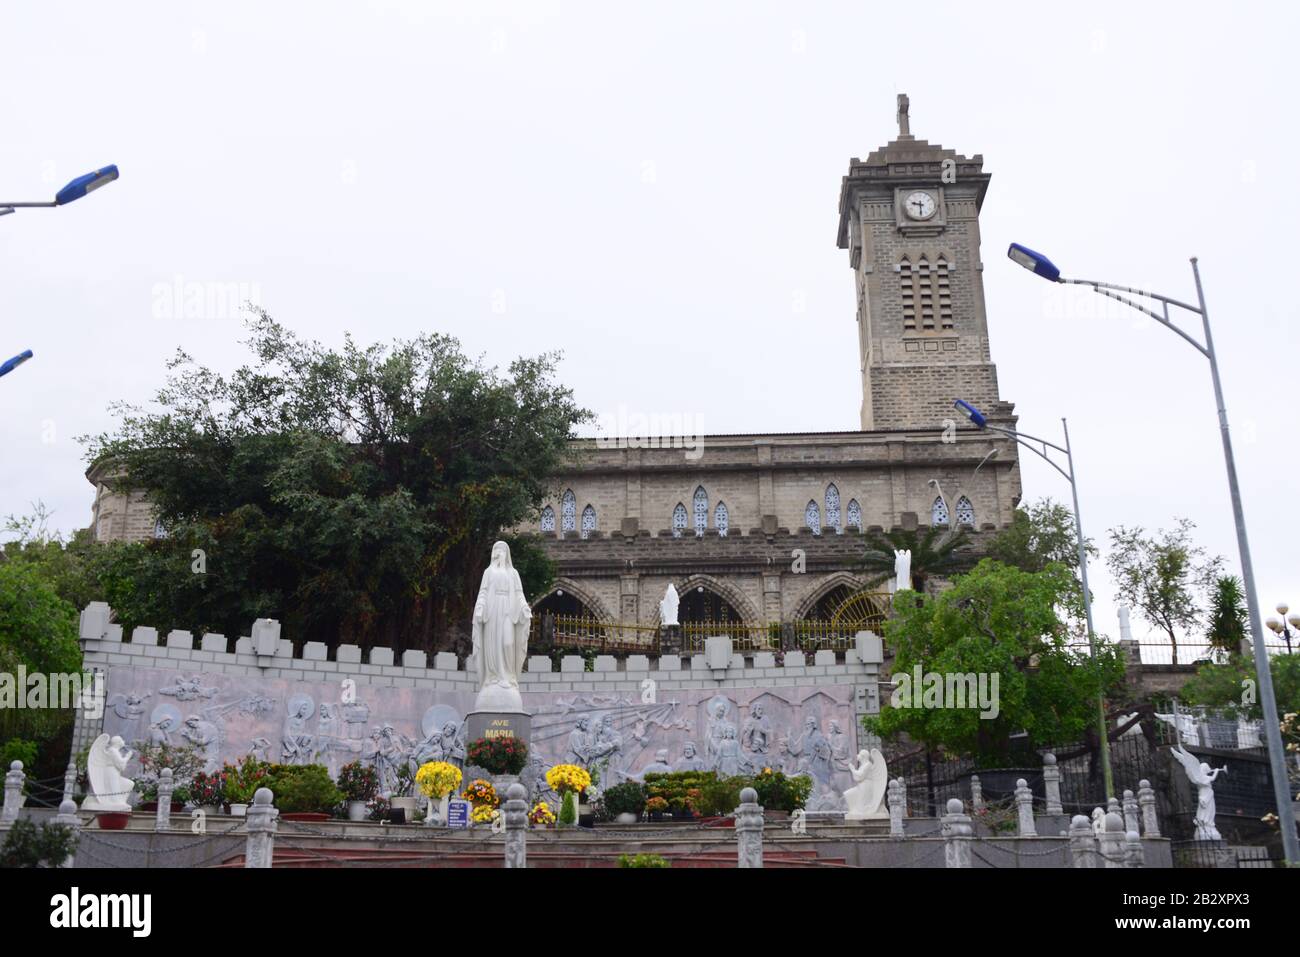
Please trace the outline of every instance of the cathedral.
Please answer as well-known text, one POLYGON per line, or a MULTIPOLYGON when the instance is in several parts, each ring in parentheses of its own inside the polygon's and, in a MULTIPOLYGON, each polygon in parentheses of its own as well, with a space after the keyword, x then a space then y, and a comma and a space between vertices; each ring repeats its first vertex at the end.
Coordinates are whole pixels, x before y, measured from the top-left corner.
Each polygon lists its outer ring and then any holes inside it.
MULTIPOLYGON (((1017 446, 1010 438, 976 429, 953 409, 960 397, 980 409, 992 424, 1014 428, 1013 404, 1001 400, 991 354, 983 289, 979 216, 990 179, 980 154, 968 157, 911 135, 907 96, 898 96, 898 135, 864 159, 852 158, 841 184, 836 239, 853 273, 862 394, 859 431, 707 435, 694 442, 576 439, 575 465, 557 476, 552 496, 526 531, 538 532, 558 571, 550 592, 531 597, 537 621, 552 615, 653 635, 659 622, 661 601, 670 583, 679 595, 681 625, 729 623, 733 637, 798 622, 864 621, 874 607, 859 565, 867 531, 967 526, 977 553, 989 536, 1010 523, 1021 493, 1017 446)), ((95 540, 135 540, 161 533, 143 496, 112 491, 98 462, 86 474, 96 489, 92 527, 95 540)))

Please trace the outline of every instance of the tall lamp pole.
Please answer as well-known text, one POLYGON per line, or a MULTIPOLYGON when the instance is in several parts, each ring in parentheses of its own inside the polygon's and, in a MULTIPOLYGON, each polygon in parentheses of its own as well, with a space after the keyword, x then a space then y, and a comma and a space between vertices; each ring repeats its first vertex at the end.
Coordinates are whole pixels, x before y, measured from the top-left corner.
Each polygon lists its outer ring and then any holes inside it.
MULTIPOLYGON (((1065 477, 1071 486, 1076 531, 1077 545, 1089 646, 1094 661, 1097 661, 1097 647, 1088 581, 1086 545, 1081 522, 1078 494, 1067 424, 1063 417, 1064 446, 1030 435, 990 424, 982 413, 968 402, 958 399, 953 405, 981 430, 991 430, 1008 436, 1040 457, 1065 477), (1048 453, 1049 448, 1065 454, 1067 467, 1063 468, 1048 453)), ((1103 691, 1098 696, 1098 726, 1100 755, 1106 798, 1114 796, 1113 780, 1103 691)))
POLYGON ((1243 509, 1218 365, 1196 256, 1190 259, 1197 293, 1197 306, 1148 291, 1096 281, 1063 278, 1059 269, 1045 256, 1014 242, 1008 249, 1008 256, 1019 265, 1050 281, 1089 286, 1097 293, 1125 304, 1153 318, 1178 335, 1209 360, 1236 530, 1243 581, 1247 595, 1252 645, 1275 798, 1286 860, 1292 865, 1300 864, 1300 850, 1286 769, 1276 701, 1258 600, 1243 509), (1201 317, 1205 341, 1204 345, 1171 322, 1168 314, 1171 305, 1201 317), (1119 294, 1128 293, 1160 303, 1161 312, 1119 294))
POLYGON ((119 172, 116 165, 110 165, 75 178, 60 190, 52 201, 0 202, 0 216, 12 213, 19 208, 48 208, 61 206, 78 199, 118 178, 119 172))

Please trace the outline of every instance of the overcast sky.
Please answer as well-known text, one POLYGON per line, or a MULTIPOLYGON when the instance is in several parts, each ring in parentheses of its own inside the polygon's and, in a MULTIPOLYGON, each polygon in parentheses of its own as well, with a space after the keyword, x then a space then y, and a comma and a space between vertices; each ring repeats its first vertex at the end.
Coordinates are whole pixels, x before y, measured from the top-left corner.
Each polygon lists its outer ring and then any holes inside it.
MULTIPOLYGON (((1069 416, 1087 533, 1103 544, 1108 527, 1194 519, 1205 546, 1239 564, 1207 362, 1165 328, 1034 278, 1004 258, 1010 240, 1048 252, 1067 274, 1147 287, 1194 301, 1189 256, 1199 256, 1223 373, 1264 613, 1284 598, 1298 607, 1295 234, 1297 133, 1293 90, 1297 8, 1291 5, 1143 4, 1038 5, 670 3, 644 5, 268 3, 10 4, 0 18, 0 202, 46 198, 75 174, 116 162, 122 179, 74 205, 0 217, 0 354, 32 348, 37 358, 0 381, 0 516, 43 499, 63 532, 88 525, 93 495, 76 435, 110 428, 109 401, 148 399, 177 346, 223 371, 246 358, 236 310, 190 318, 173 290, 195 283, 240 285, 292 329, 336 346, 347 329, 364 342, 441 330, 492 362, 562 348, 562 374, 586 408, 698 415, 707 433, 857 429, 860 400, 852 273, 835 240, 839 183, 849 163, 895 136, 895 94, 910 94, 913 134, 967 154, 982 153, 992 180, 981 217, 990 336, 1003 398, 1015 402, 1022 430, 1055 436, 1069 416)), ((1022 459, 1026 498, 1069 499, 1065 481, 1027 454, 1022 459)), ((1098 630, 1115 634, 1113 588, 1100 563, 1094 567, 1098 630)))

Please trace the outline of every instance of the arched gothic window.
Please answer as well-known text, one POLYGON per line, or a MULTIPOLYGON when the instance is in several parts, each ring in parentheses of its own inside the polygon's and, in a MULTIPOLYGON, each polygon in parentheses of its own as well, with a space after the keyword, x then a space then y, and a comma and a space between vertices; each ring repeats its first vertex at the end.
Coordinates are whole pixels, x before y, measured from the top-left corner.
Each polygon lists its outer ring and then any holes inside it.
POLYGON ((856 499, 851 499, 848 504, 847 509, 847 525, 860 531, 862 530, 862 518, 860 506, 856 499))
POLYGON ((688 522, 687 510, 683 504, 679 502, 675 507, 673 511, 672 522, 672 534, 674 538, 680 538, 687 526, 688 522))
POLYGON ((805 510, 805 525, 811 530, 814 535, 820 535, 821 531, 821 525, 820 510, 818 505, 815 500, 810 500, 805 510))
POLYGON ((975 526, 975 515, 972 503, 966 496, 961 496, 956 504, 955 510, 958 524, 960 525, 975 526))
POLYGON ((729 526, 729 515, 727 507, 723 502, 719 501, 714 512, 714 523, 720 537, 726 537, 729 526))
POLYGON ((708 495, 701 485, 696 490, 693 497, 695 534, 698 538, 703 536, 708 523, 708 495))
POLYGON ((563 494, 561 502, 562 531, 566 532, 576 530, 576 498, 572 490, 566 490, 563 494))
POLYGON ((932 526, 946 525, 949 524, 949 515, 947 506, 942 496, 937 496, 932 505, 931 516, 931 522, 932 526))
POLYGON ((827 486, 825 497, 825 515, 826 525, 831 528, 837 533, 841 532, 840 496, 837 488, 833 483, 827 486))
POLYGON ((555 532, 555 510, 549 505, 543 508, 541 515, 540 530, 543 532, 555 532))
POLYGON ((589 537, 590 533, 596 530, 597 526, 596 513, 594 507, 589 504, 584 508, 582 515, 581 538, 585 539, 589 537))

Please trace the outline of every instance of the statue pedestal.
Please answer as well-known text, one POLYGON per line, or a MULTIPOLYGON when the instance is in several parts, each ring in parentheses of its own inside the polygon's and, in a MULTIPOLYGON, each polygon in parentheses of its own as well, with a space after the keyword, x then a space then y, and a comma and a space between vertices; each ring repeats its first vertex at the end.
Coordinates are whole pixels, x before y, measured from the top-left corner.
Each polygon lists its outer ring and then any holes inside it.
POLYGON ((531 738, 531 714, 523 711, 481 710, 477 709, 468 713, 466 717, 466 741, 472 742, 482 738, 493 738, 515 739, 529 746, 531 738))

